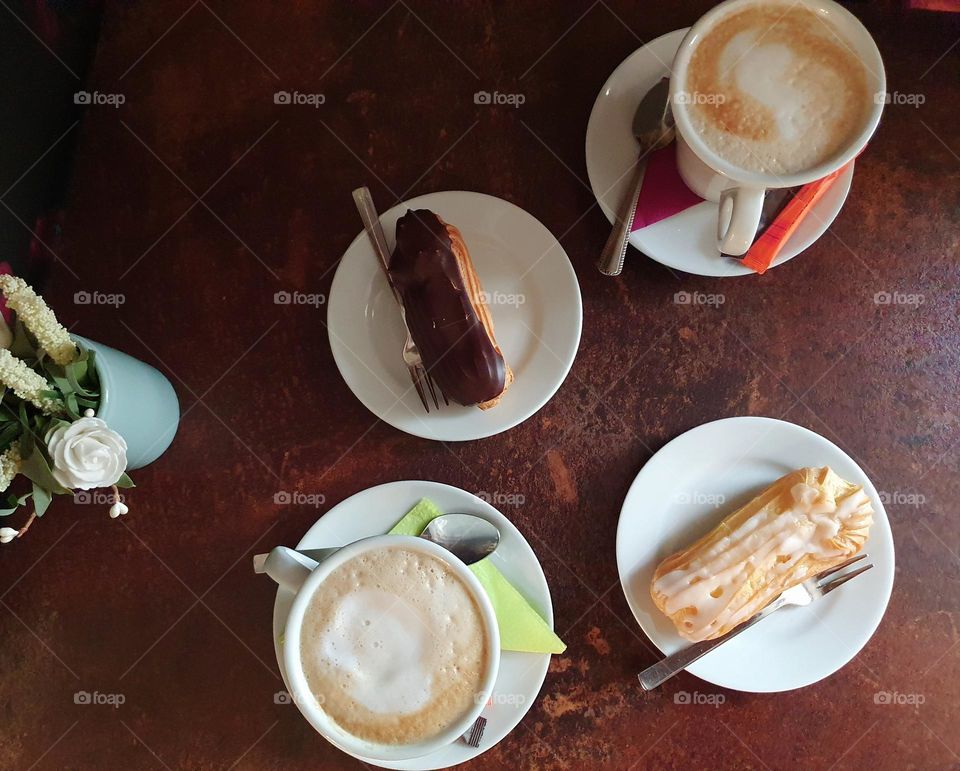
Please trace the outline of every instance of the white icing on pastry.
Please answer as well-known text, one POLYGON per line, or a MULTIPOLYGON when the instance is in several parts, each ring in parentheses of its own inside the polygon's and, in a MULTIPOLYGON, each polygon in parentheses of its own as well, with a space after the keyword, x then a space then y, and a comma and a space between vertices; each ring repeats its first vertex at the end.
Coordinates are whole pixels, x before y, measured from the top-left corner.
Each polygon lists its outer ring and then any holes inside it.
POLYGON ((803 575, 791 582, 786 576, 805 556, 817 561, 837 560, 855 553, 844 541, 843 530, 870 525, 872 510, 868 496, 860 488, 837 501, 827 489, 800 482, 790 488, 791 503, 788 508, 765 506, 722 537, 697 549, 683 568, 670 571, 654 582, 652 589, 664 599, 664 611, 671 616, 685 609, 691 609, 680 622, 682 636, 694 641, 710 638, 745 621, 759 609, 751 600, 761 593, 757 587, 764 583, 783 584, 782 590, 810 576, 803 575), (754 585, 749 598, 733 602, 736 593, 748 584, 754 585))

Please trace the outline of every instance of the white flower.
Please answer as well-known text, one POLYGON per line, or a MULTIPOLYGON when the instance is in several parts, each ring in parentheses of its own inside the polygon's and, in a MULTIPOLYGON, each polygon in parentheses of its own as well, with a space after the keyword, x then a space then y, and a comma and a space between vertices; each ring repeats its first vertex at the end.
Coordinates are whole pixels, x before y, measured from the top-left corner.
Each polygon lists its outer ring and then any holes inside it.
POLYGON ((68 332, 57 320, 53 312, 23 279, 8 274, 0 276, 0 289, 6 297, 8 307, 15 312, 22 323, 35 337, 40 347, 48 353, 54 362, 61 365, 66 365, 77 359, 78 351, 68 332))
POLYGON ((61 425, 48 433, 46 440, 49 454, 53 463, 53 475, 57 482, 67 488, 84 490, 114 485, 125 471, 127 463, 126 453, 127 447, 125 440, 117 433, 108 427, 102 419, 94 417, 83 417, 67 425, 61 425))
POLYGON ((0 383, 11 389, 20 398, 31 402, 45 413, 49 415, 57 414, 62 411, 63 405, 56 400, 46 396, 41 392, 52 389, 45 377, 36 372, 22 360, 16 357, 6 349, 0 347, 0 383))
POLYGON ((0 528, 0 544, 6 544, 18 537, 20 531, 9 527, 0 528))
POLYGON ((4 492, 9 486, 19 472, 21 464, 21 459, 19 451, 19 442, 15 440, 0 456, 0 492, 4 492))

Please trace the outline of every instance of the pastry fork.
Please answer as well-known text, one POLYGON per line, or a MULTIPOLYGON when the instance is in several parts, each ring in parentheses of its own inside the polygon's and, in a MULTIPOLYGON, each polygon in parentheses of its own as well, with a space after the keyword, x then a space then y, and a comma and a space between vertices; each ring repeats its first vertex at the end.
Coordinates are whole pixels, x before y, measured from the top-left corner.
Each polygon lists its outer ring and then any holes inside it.
POLYGON ((869 556, 865 554, 860 554, 785 591, 763 609, 742 624, 721 637, 697 642, 670 655, 643 671, 638 676, 643 690, 652 690, 718 646, 731 639, 773 613, 788 605, 804 606, 813 603, 840 586, 872 568, 872 564, 865 565, 853 571, 828 580, 823 580, 869 556))
POLYGON ((422 357, 406 323, 402 299, 392 280, 389 272, 390 254, 377 211, 368 188, 364 186, 353 191, 353 197, 364 226, 388 283, 400 308, 407 334, 402 353, 403 360, 425 410, 428 414, 430 409, 426 395, 428 390, 437 409, 439 409, 438 391, 443 396, 445 403, 449 404, 446 397, 434 383, 423 363, 422 357))

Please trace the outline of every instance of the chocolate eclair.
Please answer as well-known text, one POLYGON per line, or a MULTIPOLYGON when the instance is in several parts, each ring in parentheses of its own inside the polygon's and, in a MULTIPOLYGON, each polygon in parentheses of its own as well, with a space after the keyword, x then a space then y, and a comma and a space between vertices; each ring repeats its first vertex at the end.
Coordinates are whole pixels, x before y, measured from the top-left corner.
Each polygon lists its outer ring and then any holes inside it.
POLYGON ((487 409, 496 405, 514 378, 495 340, 492 320, 484 299, 483 291, 462 236, 457 228, 444 222, 432 210, 409 210, 396 224, 396 246, 391 257, 390 276, 402 299, 406 322, 427 370, 445 396, 463 405, 474 405, 487 409))

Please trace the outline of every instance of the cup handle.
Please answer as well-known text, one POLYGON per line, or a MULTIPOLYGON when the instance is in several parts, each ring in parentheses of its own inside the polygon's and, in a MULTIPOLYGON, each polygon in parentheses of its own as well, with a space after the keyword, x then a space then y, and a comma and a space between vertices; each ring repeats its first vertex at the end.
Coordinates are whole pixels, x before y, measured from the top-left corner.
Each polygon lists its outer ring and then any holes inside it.
POLYGON ((278 546, 271 550, 264 564, 264 571, 280 586, 294 593, 298 592, 304 582, 318 564, 316 561, 288 547, 278 546))
POLYGON ((758 230, 762 212, 765 190, 761 188, 738 187, 725 189, 720 195, 717 233, 718 247, 721 253, 739 257, 747 253, 758 230))

